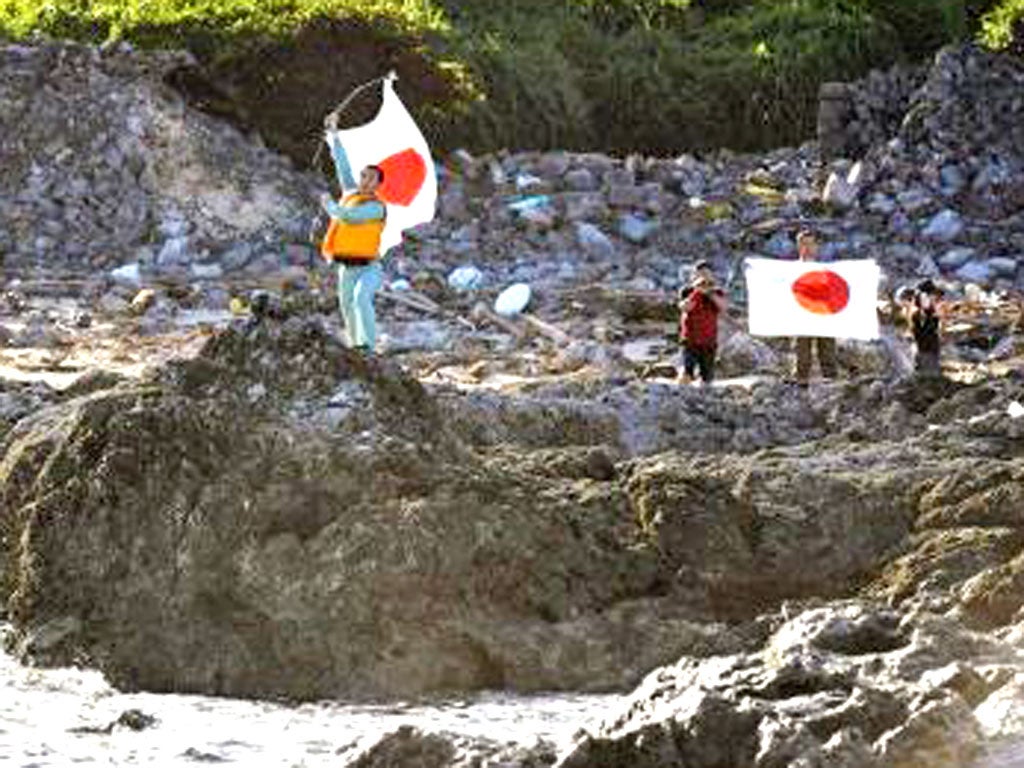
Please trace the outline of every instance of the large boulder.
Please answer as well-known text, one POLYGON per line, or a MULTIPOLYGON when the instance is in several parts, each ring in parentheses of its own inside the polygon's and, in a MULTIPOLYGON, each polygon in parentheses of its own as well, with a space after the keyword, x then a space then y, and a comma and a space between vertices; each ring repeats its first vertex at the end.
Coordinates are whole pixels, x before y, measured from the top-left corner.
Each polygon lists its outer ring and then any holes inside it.
POLYGON ((85 663, 99 667, 122 687, 245 695, 380 697, 479 688, 546 689, 605 689, 631 686, 649 668, 682 654, 737 646, 727 632, 697 624, 687 614, 643 601, 657 575, 656 554, 636 541, 632 510, 606 458, 565 455, 541 473, 514 453, 478 456, 461 445, 421 386, 394 367, 344 350, 315 324, 267 321, 216 335, 197 358, 165 367, 146 380, 86 394, 22 419, 7 437, 0 472, 3 591, 15 629, 11 640, 21 658, 46 663, 85 663))

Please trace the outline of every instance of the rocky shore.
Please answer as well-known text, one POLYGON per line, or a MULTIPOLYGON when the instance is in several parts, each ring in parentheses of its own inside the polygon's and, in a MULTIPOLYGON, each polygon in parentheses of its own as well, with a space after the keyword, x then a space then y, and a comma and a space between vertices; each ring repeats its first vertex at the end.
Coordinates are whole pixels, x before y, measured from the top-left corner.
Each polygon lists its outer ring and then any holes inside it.
MULTIPOLYGON (((53 43, 0 49, 0 264, 0 579, 11 648, 25 664, 94 666, 121 688, 302 700, 385 700, 487 690, 632 692, 594 733, 581 733, 570 751, 401 729, 345 764, 353 766, 758 766, 965 766, 996 757, 1022 736, 1024 504, 1024 270, 1024 113, 1022 64, 970 48, 943 50, 925 73, 893 75, 903 117, 895 128, 857 127, 866 150, 825 160, 817 142, 761 155, 653 158, 541 153, 454 154, 441 165, 441 214, 388 258, 387 285, 378 300, 386 353, 367 360, 340 345, 329 272, 317 265, 305 232, 323 181, 296 172, 252 137, 188 107, 164 80, 181 57, 53 43), (882 341, 840 343, 841 378, 802 390, 786 382, 791 353, 783 340, 756 339, 744 333, 743 257, 792 257, 794 232, 809 225, 820 231, 825 258, 875 258, 885 273, 882 341), (674 375, 675 292, 697 258, 710 259, 735 306, 721 348, 722 381, 707 389, 677 385, 674 375), (941 381, 908 376, 906 336, 887 299, 894 287, 926 276, 939 282, 951 305, 941 381), (526 312, 502 317, 491 307, 498 291, 517 281, 532 287, 526 312)), ((854 110, 889 127, 893 107, 854 110)), ((849 85, 855 94, 886 92, 878 83, 849 85)))

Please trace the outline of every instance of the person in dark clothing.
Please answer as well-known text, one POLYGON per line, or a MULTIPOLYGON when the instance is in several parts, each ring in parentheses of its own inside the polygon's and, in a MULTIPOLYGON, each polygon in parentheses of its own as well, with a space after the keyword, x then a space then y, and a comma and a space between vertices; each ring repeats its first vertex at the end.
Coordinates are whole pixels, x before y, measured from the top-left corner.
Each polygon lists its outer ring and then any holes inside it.
POLYGON ((679 296, 680 320, 680 339, 683 349, 684 381, 690 381, 698 372, 703 383, 708 384, 713 380, 715 360, 717 349, 718 317, 726 310, 725 292, 717 287, 709 262, 701 261, 695 265, 691 283, 681 290, 679 296))
POLYGON ((940 348, 941 344, 940 334, 942 317, 939 302, 941 291, 931 280, 924 280, 918 284, 914 293, 913 303, 909 306, 907 317, 915 345, 915 372, 920 375, 929 376, 941 376, 940 348))
MULTIPOLYGON (((806 388, 809 381, 814 355, 816 354, 822 378, 833 379, 837 374, 836 351, 836 343, 835 338, 802 336, 795 338, 794 343, 796 355, 795 376, 797 384, 806 388)), ((803 230, 797 234, 796 239, 799 261, 814 261, 818 254, 818 244, 816 235, 811 230, 803 230)))

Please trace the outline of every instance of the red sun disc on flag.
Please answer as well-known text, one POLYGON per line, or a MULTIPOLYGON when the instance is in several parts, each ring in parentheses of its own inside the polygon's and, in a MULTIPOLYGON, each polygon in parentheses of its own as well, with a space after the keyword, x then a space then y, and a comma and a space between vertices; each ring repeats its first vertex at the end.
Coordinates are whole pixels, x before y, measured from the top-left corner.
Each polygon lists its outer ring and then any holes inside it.
POLYGON ((850 291, 847 281, 835 272, 827 270, 818 270, 804 273, 792 285, 792 292, 800 306, 812 313, 823 315, 835 314, 843 310, 848 304, 850 291))
POLYGON ((377 164, 384 173, 384 180, 376 192, 387 203, 407 206, 413 201, 421 189, 426 178, 427 166, 421 155, 411 148, 409 148, 391 155, 377 164))

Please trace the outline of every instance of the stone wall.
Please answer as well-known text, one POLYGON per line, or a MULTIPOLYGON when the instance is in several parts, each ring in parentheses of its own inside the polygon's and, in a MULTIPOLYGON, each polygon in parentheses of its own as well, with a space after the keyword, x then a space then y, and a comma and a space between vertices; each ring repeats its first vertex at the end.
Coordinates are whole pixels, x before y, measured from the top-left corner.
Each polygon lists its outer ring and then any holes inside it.
POLYGON ((889 139, 897 133, 915 91, 924 81, 928 68, 898 65, 886 71, 874 70, 867 77, 852 83, 826 82, 820 87, 817 135, 823 156, 828 159, 840 157, 858 158, 865 154, 868 149, 889 139))

